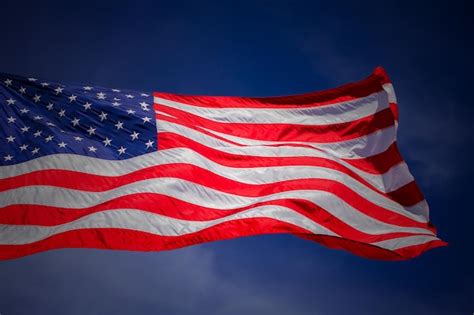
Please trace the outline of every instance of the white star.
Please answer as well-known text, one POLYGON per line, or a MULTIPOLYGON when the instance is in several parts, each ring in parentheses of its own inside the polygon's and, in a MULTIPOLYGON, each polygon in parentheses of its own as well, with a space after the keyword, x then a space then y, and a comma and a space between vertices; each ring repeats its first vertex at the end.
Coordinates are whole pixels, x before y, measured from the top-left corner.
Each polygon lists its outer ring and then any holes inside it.
POLYGON ((28 78, 28 81, 33 82, 37 81, 37 79, 35 78, 28 78))
POLYGON ((108 119, 107 118, 107 116, 108 114, 104 112, 100 112, 102 113, 99 115, 101 121, 108 119))
POLYGON ((5 157, 4 155, 4 160, 7 161, 13 160, 11 159, 14 158, 10 155, 6 155, 5 157))
POLYGON ((14 138, 16 137, 10 136, 6 138, 7 140, 7 142, 12 142, 16 139, 14 138))
POLYGON ((23 144, 23 145, 19 147, 21 151, 27 150, 28 146, 27 144, 23 144))
POLYGON ((94 152, 94 154, 97 150, 97 148, 93 146, 89 146, 88 148, 89 152, 94 152))
POLYGON ((30 128, 31 127, 24 126, 26 127, 24 127, 20 129, 22 133, 28 132, 30 128))
POLYGON ((53 90, 57 93, 55 94, 58 95, 63 92, 64 88, 60 87, 58 87, 55 89, 53 90))
POLYGON ((140 103, 142 110, 147 111, 148 111, 151 109, 147 106, 149 106, 147 103, 143 102, 141 103, 140 103))
POLYGON ((106 94, 102 92, 100 92, 96 94, 98 99, 105 99, 106 98, 106 94))
POLYGON ((103 145, 106 146, 111 145, 111 141, 113 141, 107 137, 106 136, 105 140, 101 141, 105 144, 103 145))
POLYGON ((135 140, 138 139, 139 135, 139 132, 138 134, 135 130, 130 136, 132 139, 133 142, 135 140))
POLYGON ((75 116, 74 119, 71 120, 72 125, 75 126, 79 125, 79 123, 80 119, 76 118, 75 116))
POLYGON ((7 118, 8 123, 14 123, 16 120, 16 118, 15 118, 11 116, 7 118))
POLYGON ((115 101, 115 102, 112 103, 112 105, 116 107, 121 105, 121 103, 115 101))
POLYGON ((10 98, 7 100, 6 101, 8 105, 12 105, 15 104, 16 100, 15 100, 11 98, 10 98))
POLYGON ((142 119, 144 124, 145 123, 146 123, 151 121, 151 118, 149 117, 143 117, 142 119))
POLYGON ((142 93, 139 95, 146 97, 150 96, 148 95, 150 94, 142 93))
POLYGON ((43 87, 45 87, 49 86, 49 83, 43 82, 45 83, 41 83, 42 88, 43 87))
POLYGON ((126 111, 128 112, 126 113, 130 114, 134 114, 137 112, 131 109, 130 109, 126 111))
POLYGON ((35 138, 41 136, 42 132, 42 131, 39 130, 37 131, 33 134, 35 138))
POLYGON ((118 130, 123 129, 123 122, 119 121, 118 121, 116 125, 115 123, 115 125, 117 129, 118 130))
POLYGON ((52 141, 54 137, 54 136, 51 135, 45 138, 46 143, 47 142, 52 141))
POLYGON ((29 112, 29 109, 24 108, 20 110, 20 112, 21 114, 25 114, 29 112))
POLYGON ((75 136, 74 139, 74 140, 78 141, 82 141, 83 139, 83 138, 79 136, 75 136))
POLYGON ((10 79, 6 79, 4 82, 7 87, 10 87, 8 86, 12 85, 12 80, 10 79))
POLYGON ((125 149, 122 145, 117 151, 119 152, 119 155, 121 155, 125 153, 126 149, 126 147, 125 149))
POLYGON ((87 131, 89 133, 89 137, 90 136, 94 134, 95 136, 95 132, 96 128, 90 127, 89 128, 87 131))
POLYGON ((77 97, 76 95, 72 95, 68 97, 70 103, 73 103, 71 102, 76 101, 77 97))
POLYGON ((50 122, 47 122, 46 125, 51 126, 55 126, 55 124, 50 122))
POLYGON ((84 86, 83 89, 87 91, 89 91, 93 89, 92 87, 88 86, 84 86))
POLYGON ((118 92, 116 93, 122 92, 118 89, 112 89, 113 92, 118 92))
POLYGON ((25 94, 26 92, 26 88, 24 87, 20 87, 19 90, 20 94, 25 94))
POLYGON ((53 103, 50 103, 45 107, 50 111, 53 109, 54 105, 53 103))
POLYGON ((118 98, 114 97, 113 100, 116 101, 120 101, 120 98, 118 98))
POLYGON ((65 112, 67 112, 63 109, 61 110, 60 110, 58 114, 60 117, 64 117, 65 116, 65 112))
POLYGON ((125 95, 125 96, 130 99, 134 98, 134 96, 130 94, 129 94, 125 95))
POLYGON ((150 140, 146 143, 145 144, 147 149, 152 147, 154 143, 154 141, 150 140))
POLYGON ((35 120, 40 120, 43 118, 41 116, 37 115, 32 118, 35 120))
POLYGON ((34 155, 37 154, 39 152, 39 148, 35 148, 30 152, 34 155))
POLYGON ((68 144, 64 142, 60 142, 59 144, 58 142, 58 146, 61 148, 65 148, 67 145, 68 144))
POLYGON ((34 102, 37 103, 40 101, 41 95, 34 94, 36 95, 33 97, 34 102))
POLYGON ((83 106, 86 111, 91 108, 91 106, 92 104, 88 102, 86 102, 83 106))

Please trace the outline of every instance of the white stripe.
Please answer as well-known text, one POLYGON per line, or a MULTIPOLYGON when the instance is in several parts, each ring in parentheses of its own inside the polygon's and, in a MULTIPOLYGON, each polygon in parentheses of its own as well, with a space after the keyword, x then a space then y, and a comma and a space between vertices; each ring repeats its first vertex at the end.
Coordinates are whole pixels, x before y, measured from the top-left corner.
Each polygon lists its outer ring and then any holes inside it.
MULTIPOLYGON (((78 209, 90 207, 124 196, 139 193, 154 193, 169 196, 195 205, 224 211, 253 205, 260 202, 284 199, 304 199, 324 209, 336 217, 357 229, 370 234, 404 231, 418 233, 433 233, 427 229, 415 228, 406 228, 381 222, 359 211, 337 196, 329 192, 314 190, 295 190, 269 194, 257 197, 246 197, 220 191, 184 180, 173 178, 159 178, 137 182, 104 192, 87 192, 70 189, 47 186, 30 186, 18 188, 14 190, 0 193, 0 207, 18 204, 28 204, 78 209)), ((425 218, 404 212, 399 213, 423 223, 425 218)))
MULTIPOLYGON (((170 164, 178 162, 181 163, 188 163, 208 170, 222 177, 245 184, 255 185, 276 183, 288 180, 311 179, 322 179, 335 181, 344 185, 362 197, 384 208, 406 215, 407 210, 393 200, 378 192, 371 190, 361 183, 345 173, 333 169, 313 166, 286 166, 243 168, 234 168, 223 166, 205 158, 192 151, 170 151, 163 151, 161 158, 157 161, 156 165, 170 164)), ((424 213, 420 213, 420 209, 415 214, 416 218, 423 217, 424 213)), ((4 191, 0 196, 7 193, 9 191, 4 191)), ((427 204, 425 213, 428 211, 427 204)), ((111 166, 106 164, 104 166, 111 166)))
MULTIPOLYGON (((323 151, 336 157, 348 159, 356 159, 369 157, 386 151, 391 144, 396 140, 396 122, 395 125, 376 131, 368 135, 340 142, 326 143, 303 142, 293 141, 262 141, 251 139, 233 136, 204 128, 202 129, 222 138, 239 144, 245 146, 254 146, 275 145, 294 144, 307 145, 323 151)), ((158 132, 173 132, 194 140, 201 142, 198 138, 206 138, 206 135, 193 129, 180 125, 166 121, 156 120, 158 132)), ((220 144, 229 147, 234 147, 237 145, 223 141, 219 141, 220 144)))
MULTIPOLYGON (((187 163, 211 170, 222 166, 188 148, 176 148, 150 153, 126 160, 107 160, 71 154, 59 154, 46 156, 11 166, 0 166, 0 179, 7 178, 42 170, 56 169, 73 171, 103 176, 118 176, 127 174, 144 168, 171 163, 187 163)), ((378 175, 367 173, 342 160, 333 157, 323 152, 306 148, 294 147, 247 147, 227 148, 223 147, 218 150, 231 154, 270 157, 319 157, 332 160, 342 165, 356 173, 381 192, 389 192, 399 188, 414 180, 405 162, 398 164, 384 174, 378 175)), ((227 167, 228 170, 237 171, 244 169, 227 167)), ((266 168, 279 168, 275 166, 266 168)), ((255 167, 249 169, 259 169, 255 167)), ((310 168, 311 166, 304 166, 310 168)))
MULTIPOLYGON (((175 163, 184 163, 194 165, 210 171, 220 176, 243 183, 250 184, 261 184, 274 183, 286 180, 307 179, 327 179, 336 181, 346 185, 362 195, 367 191, 367 187, 346 173, 330 168, 315 166, 299 165, 264 167, 238 168, 224 166, 213 161, 191 150, 174 150, 164 151, 160 160, 154 165, 159 165, 175 163)), ((380 176, 364 174, 369 180, 369 184, 373 183, 375 188, 383 192, 388 192, 385 187, 388 183, 391 189, 396 189, 400 187, 397 178, 384 178, 380 176)), ((400 171, 404 170, 402 165, 395 170, 400 171)), ((376 198, 371 195, 366 198, 376 198)))
POLYGON ((395 92, 392 84, 390 83, 385 83, 387 84, 383 84, 383 86, 382 86, 386 92, 388 96, 388 101, 391 103, 397 103, 397 100, 395 92))
POLYGON ((417 235, 415 236, 409 236, 386 240, 378 242, 371 244, 373 245, 387 249, 391 250, 395 250, 406 247, 411 246, 424 244, 435 240, 439 240, 439 238, 433 236, 425 235, 417 235))
POLYGON ((348 122, 370 116, 380 111, 389 107, 387 93, 383 90, 365 97, 353 100, 320 106, 296 108, 284 108, 276 106, 270 109, 266 108, 227 108, 205 107, 173 101, 163 98, 154 96, 154 103, 177 109, 192 114, 217 122, 232 123, 264 124, 273 123, 279 123, 305 125, 327 125, 348 122))
POLYGON ((391 144, 396 140, 396 126, 394 125, 384 129, 378 130, 368 135, 348 140, 328 143, 323 143, 296 141, 264 141, 247 138, 239 137, 219 132, 205 128, 201 128, 213 134, 242 145, 269 145, 292 144, 299 144, 308 145, 324 151, 341 158, 351 159, 366 158, 380 153, 386 151, 391 144))
POLYGON ((16 245, 27 244, 42 240, 57 234, 80 229, 112 228, 127 229, 150 233, 163 236, 180 236, 200 231, 211 227, 221 223, 239 219, 258 218, 269 218, 295 225, 310 231, 315 234, 324 235, 339 236, 338 235, 304 216, 287 208, 279 206, 262 206, 217 219, 208 221, 192 221, 182 220, 138 210, 130 209, 120 209, 104 211, 91 214, 74 221, 65 224, 54 226, 8 225, 0 225, 0 244, 9 245, 16 245))
POLYGON ((275 147, 267 146, 231 147, 219 146, 219 142, 208 142, 205 140, 211 140, 211 137, 205 138, 203 136, 201 144, 208 146, 222 152, 232 154, 253 156, 265 158, 266 157, 307 157, 324 158, 335 162, 347 168, 366 180, 373 186, 382 191, 387 192, 393 191, 413 181, 414 179, 409 170, 407 164, 403 161, 391 167, 387 172, 380 174, 374 174, 366 172, 354 166, 339 158, 320 150, 302 147, 286 146, 281 146, 275 147), (212 147, 213 143, 217 145, 212 147))
POLYGON ((426 219, 426 222, 429 222, 429 208, 428 204, 426 200, 422 200, 414 205, 408 207, 404 207, 404 208, 407 212, 412 213, 416 215, 420 216, 426 219))
MULTIPOLYGON (((161 112, 159 112, 161 115, 164 115, 168 117, 175 118, 176 118, 176 117, 167 113, 161 112)), ((155 114, 158 113, 156 110, 155 113, 155 114)))

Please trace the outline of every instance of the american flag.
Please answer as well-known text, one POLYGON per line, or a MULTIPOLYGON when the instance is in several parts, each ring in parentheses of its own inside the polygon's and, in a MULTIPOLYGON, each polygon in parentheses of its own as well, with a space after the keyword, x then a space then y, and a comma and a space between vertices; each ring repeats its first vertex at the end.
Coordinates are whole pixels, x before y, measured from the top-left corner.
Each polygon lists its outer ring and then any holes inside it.
POLYGON ((395 95, 390 81, 383 68, 378 68, 367 79, 331 90, 292 96, 261 98, 197 96, 132 91, 77 84, 66 84, 5 74, 0 76, 0 259, 8 259, 57 248, 95 248, 151 251, 177 248, 198 243, 260 234, 287 233, 318 242, 329 247, 344 249, 363 257, 394 260, 412 258, 431 248, 444 245, 429 220, 428 206, 399 152, 396 143, 398 115, 395 95))

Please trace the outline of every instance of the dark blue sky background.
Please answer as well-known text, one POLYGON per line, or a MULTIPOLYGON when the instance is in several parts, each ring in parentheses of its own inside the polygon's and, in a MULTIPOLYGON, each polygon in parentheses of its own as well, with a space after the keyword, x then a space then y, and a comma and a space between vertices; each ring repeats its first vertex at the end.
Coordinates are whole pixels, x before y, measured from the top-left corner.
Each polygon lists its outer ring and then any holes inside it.
POLYGON ((447 1, 443 3, 411 1, 404 4, 381 1, 344 3, 340 2, 220 1, 213 2, 105 1, 98 3, 83 1, 1 1, 0 6, 0 71, 61 81, 149 91, 251 96, 293 94, 329 88, 366 77, 377 64, 385 67, 392 79, 398 97, 400 113, 399 146, 430 203, 432 219, 442 238, 451 244, 447 247, 433 250, 414 260, 403 262, 384 262, 367 260, 290 236, 263 236, 206 244, 168 252, 146 253, 88 250, 58 250, 11 261, 0 262, 0 311, 2 315, 25 314, 256 314, 472 314, 474 310, 474 277, 472 181, 473 114, 473 12, 466 2, 447 1))

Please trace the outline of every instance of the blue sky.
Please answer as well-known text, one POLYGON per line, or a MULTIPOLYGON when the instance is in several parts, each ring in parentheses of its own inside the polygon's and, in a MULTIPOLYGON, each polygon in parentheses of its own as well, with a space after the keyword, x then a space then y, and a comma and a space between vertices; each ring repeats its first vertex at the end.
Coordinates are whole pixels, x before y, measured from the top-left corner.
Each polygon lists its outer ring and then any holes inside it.
POLYGON ((403 262, 385 262, 366 260, 341 251, 331 250, 310 242, 284 235, 262 236, 206 244, 168 252, 146 253, 88 250, 58 250, 11 261, 0 262, 0 311, 1 315, 24 314, 364 314, 472 314, 474 310, 473 208, 470 196, 474 174, 471 161, 473 142, 472 76, 474 51, 472 37, 473 19, 468 2, 451 1, 444 3, 411 1, 403 3, 363 2, 233 1, 200 2, 119 1, 107 2, 1 1, 1 19, 0 71, 66 82, 74 82, 147 91, 252 96, 293 94, 329 88, 366 77, 378 64, 385 67, 392 79, 398 96, 400 115, 399 146, 430 203, 432 219, 442 238, 451 244, 447 247, 433 250, 414 260, 403 262))

